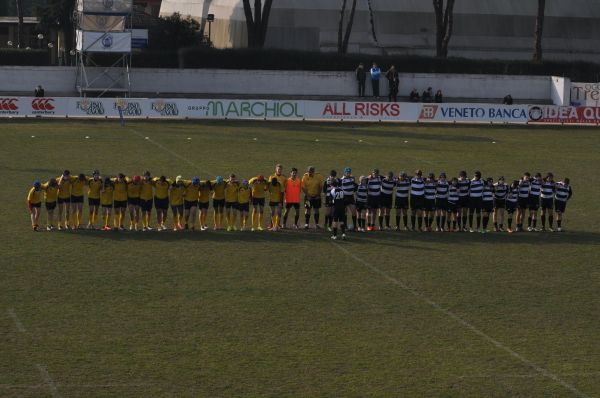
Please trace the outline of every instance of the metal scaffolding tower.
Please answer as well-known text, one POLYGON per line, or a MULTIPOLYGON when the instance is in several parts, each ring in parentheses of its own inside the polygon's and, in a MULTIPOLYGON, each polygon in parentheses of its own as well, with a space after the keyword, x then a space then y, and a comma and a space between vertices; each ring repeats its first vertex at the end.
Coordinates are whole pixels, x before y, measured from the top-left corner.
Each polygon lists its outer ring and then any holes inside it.
POLYGON ((130 96, 131 42, 131 32, 132 0, 78 0, 77 5, 76 36, 76 54, 77 64, 76 87, 81 96, 95 95, 101 96, 108 92, 125 96, 130 96))

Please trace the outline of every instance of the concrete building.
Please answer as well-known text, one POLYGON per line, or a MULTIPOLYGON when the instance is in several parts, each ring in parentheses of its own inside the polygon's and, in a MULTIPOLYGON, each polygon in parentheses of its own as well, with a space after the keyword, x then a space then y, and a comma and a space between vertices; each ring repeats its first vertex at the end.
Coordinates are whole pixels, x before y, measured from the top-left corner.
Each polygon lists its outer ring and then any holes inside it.
MULTIPOLYGON (((532 55, 534 26, 537 9, 537 0, 456 0, 454 22, 454 33, 450 44, 449 55, 469 58, 530 59, 532 55)), ((353 30, 350 41, 349 52, 370 53, 435 55, 435 26, 432 2, 428 0, 358 0, 353 30)), ((319 51, 336 51, 337 33, 341 0, 274 0, 272 8, 266 47, 319 51)), ((543 47, 545 59, 600 61, 600 0, 547 0, 543 47)), ((215 21, 212 25, 212 40, 217 48, 244 47, 246 43, 246 29, 242 0, 162 0, 160 15, 169 15, 175 12, 194 17, 202 21, 202 27, 208 13, 215 14, 215 21)))

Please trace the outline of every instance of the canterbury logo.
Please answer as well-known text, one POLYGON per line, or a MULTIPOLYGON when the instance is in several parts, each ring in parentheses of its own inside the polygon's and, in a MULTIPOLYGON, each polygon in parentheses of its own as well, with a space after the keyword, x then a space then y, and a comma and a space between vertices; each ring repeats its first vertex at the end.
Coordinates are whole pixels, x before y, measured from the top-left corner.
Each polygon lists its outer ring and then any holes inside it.
POLYGON ((18 110, 18 104, 17 106, 18 99, 16 98, 0 98, 0 108, 1 110, 10 111, 14 111, 18 110))
POLYGON ((51 103, 55 100, 54 99, 46 98, 37 98, 32 100, 31 105, 33 110, 46 111, 51 111, 55 109, 55 106, 51 103))

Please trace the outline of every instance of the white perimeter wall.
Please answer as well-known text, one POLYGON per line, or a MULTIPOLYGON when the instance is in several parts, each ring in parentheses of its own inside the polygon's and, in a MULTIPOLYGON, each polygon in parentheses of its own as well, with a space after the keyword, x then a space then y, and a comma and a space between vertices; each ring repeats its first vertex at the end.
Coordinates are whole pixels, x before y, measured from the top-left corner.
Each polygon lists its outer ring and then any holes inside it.
MULTIPOLYGON (((151 94, 238 94, 260 96, 278 95, 297 96, 356 96, 358 90, 353 72, 274 71, 203 69, 157 69, 144 68, 131 70, 132 92, 151 94)), ((566 79, 543 76, 469 75, 445 74, 401 74, 399 96, 406 96, 415 87, 420 92, 430 86, 435 90, 441 89, 446 98, 499 99, 510 93, 515 100, 545 101, 553 101, 557 105, 567 104, 570 82, 566 79)), ((72 95, 75 91, 75 67, 22 67, 2 66, 0 70, 0 92, 19 92, 30 94, 38 84, 43 85, 48 96, 59 95, 72 95)), ((380 83, 381 95, 387 95, 387 82, 384 78, 380 83)), ((371 93, 370 81, 367 79, 367 96, 371 93)))

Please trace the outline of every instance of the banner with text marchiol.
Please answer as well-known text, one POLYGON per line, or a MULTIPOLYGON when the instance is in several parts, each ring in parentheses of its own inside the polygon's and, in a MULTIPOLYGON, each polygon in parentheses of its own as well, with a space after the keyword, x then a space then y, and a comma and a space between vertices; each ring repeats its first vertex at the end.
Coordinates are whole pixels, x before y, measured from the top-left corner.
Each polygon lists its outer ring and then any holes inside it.
POLYGON ((186 100, 179 100, 183 108, 182 110, 186 117, 192 118, 237 119, 276 119, 301 120, 305 118, 304 107, 304 101, 288 100, 254 100, 200 99, 197 100, 190 99, 186 100))

